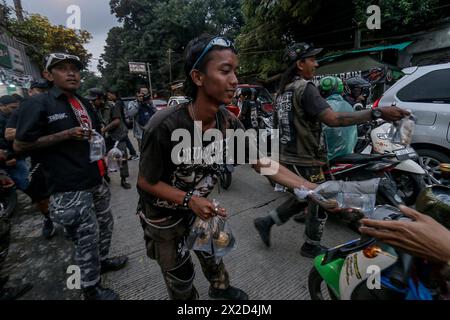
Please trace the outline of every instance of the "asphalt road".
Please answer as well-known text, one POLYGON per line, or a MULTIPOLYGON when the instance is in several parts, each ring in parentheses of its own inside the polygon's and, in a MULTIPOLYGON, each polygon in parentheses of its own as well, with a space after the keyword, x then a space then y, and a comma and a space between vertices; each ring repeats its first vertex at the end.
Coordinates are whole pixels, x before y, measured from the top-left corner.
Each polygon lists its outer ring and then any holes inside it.
MULTIPOLYGON (((266 178, 256 173, 248 166, 240 166, 234 172, 232 185, 228 190, 214 191, 213 197, 226 207, 230 215, 230 223, 237 240, 237 248, 224 258, 233 285, 241 288, 247 292, 251 299, 284 300, 294 300, 309 299, 307 288, 307 277, 313 261, 299 255, 299 250, 303 242, 304 225, 291 221, 280 227, 274 226, 272 233, 272 248, 266 248, 261 241, 253 225, 253 220, 257 217, 263 216, 286 199, 286 194, 273 191, 266 178)), ((10 275, 9 285, 21 282, 30 282, 35 286, 22 299, 81 299, 80 290, 68 290, 66 283, 68 276, 67 267, 73 263, 73 251, 71 243, 65 238, 64 231, 59 227, 57 236, 50 240, 43 239, 41 235, 42 217, 31 205, 26 197, 21 193, 19 205, 13 219, 12 240, 6 268, 10 275)), ((125 269, 105 275, 102 282, 105 286, 115 289, 123 299, 146 299, 159 300, 168 298, 164 281, 157 263, 146 256, 142 229, 135 213, 138 194, 135 187, 138 161, 130 161, 130 181, 134 187, 130 190, 121 189, 118 173, 111 174, 112 206, 115 222, 111 252, 111 255, 126 254, 131 259, 125 269)), ((328 221, 323 241, 326 246, 334 246, 357 236, 345 226, 335 221, 328 221)), ((193 254, 196 267, 195 285, 200 293, 200 299, 208 299, 208 283, 203 275, 197 260, 193 254)))

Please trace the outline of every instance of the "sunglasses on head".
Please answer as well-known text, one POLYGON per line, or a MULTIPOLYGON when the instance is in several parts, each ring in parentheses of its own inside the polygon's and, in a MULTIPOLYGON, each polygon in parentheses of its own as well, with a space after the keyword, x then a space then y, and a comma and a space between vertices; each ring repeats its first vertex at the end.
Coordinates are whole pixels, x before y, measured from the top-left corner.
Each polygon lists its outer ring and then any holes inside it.
POLYGON ((307 51, 314 46, 311 43, 311 45, 307 43, 304 43, 300 48, 296 48, 295 51, 298 54, 300 54, 307 51))
POLYGON ((214 46, 218 46, 226 48, 230 48, 234 51, 237 51, 232 41, 222 37, 216 37, 209 41, 209 42, 203 50, 201 54, 194 64, 191 70, 191 73, 197 67, 200 62, 204 57, 214 46))
POLYGON ((81 62, 80 58, 77 56, 68 54, 60 53, 52 53, 47 56, 47 60, 45 68, 45 70, 48 70, 48 67, 52 64, 55 59, 60 60, 76 60, 81 62))

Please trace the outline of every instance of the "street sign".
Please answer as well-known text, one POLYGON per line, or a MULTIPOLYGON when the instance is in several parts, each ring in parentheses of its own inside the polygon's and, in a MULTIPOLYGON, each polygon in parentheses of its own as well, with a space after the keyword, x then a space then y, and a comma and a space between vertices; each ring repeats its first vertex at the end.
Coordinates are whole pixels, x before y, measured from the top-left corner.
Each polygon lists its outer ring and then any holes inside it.
POLYGON ((173 86, 172 84, 171 89, 174 90, 178 89, 183 88, 184 84, 185 83, 179 83, 174 85, 173 86))
POLYGON ((10 68, 14 67, 13 66, 11 60, 10 54, 7 46, 2 43, 0 43, 0 65, 10 68))
POLYGON ((147 74, 146 63, 136 62, 129 62, 129 67, 130 73, 145 74, 147 74))

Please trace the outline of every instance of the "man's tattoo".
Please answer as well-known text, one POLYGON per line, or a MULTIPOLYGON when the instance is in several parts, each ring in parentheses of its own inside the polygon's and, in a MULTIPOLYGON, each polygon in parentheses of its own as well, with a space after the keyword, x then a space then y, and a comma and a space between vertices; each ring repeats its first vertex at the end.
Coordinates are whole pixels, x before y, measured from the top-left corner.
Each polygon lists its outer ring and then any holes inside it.
POLYGON ((371 111, 369 110, 363 110, 365 111, 351 112, 337 112, 337 117, 336 115, 337 122, 337 126, 348 126, 363 123, 371 120, 372 118, 371 111))
POLYGON ((66 130, 54 134, 41 137, 35 142, 26 142, 15 140, 14 143, 14 150, 17 152, 26 152, 38 149, 50 147, 68 139, 68 131, 66 130))

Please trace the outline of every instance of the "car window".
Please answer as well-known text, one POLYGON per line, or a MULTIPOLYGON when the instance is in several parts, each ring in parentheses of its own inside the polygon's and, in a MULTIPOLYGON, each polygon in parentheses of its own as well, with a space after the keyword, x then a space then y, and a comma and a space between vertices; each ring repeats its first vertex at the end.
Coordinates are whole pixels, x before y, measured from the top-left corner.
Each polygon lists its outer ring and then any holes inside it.
POLYGON ((450 69, 443 69, 432 71, 415 80, 404 87, 397 93, 397 97, 402 101, 409 102, 419 102, 442 103, 450 103, 450 69))
POLYGON ((266 89, 264 88, 258 88, 257 93, 258 94, 257 98, 259 102, 264 104, 265 103, 272 103, 272 99, 270 95, 266 89))

